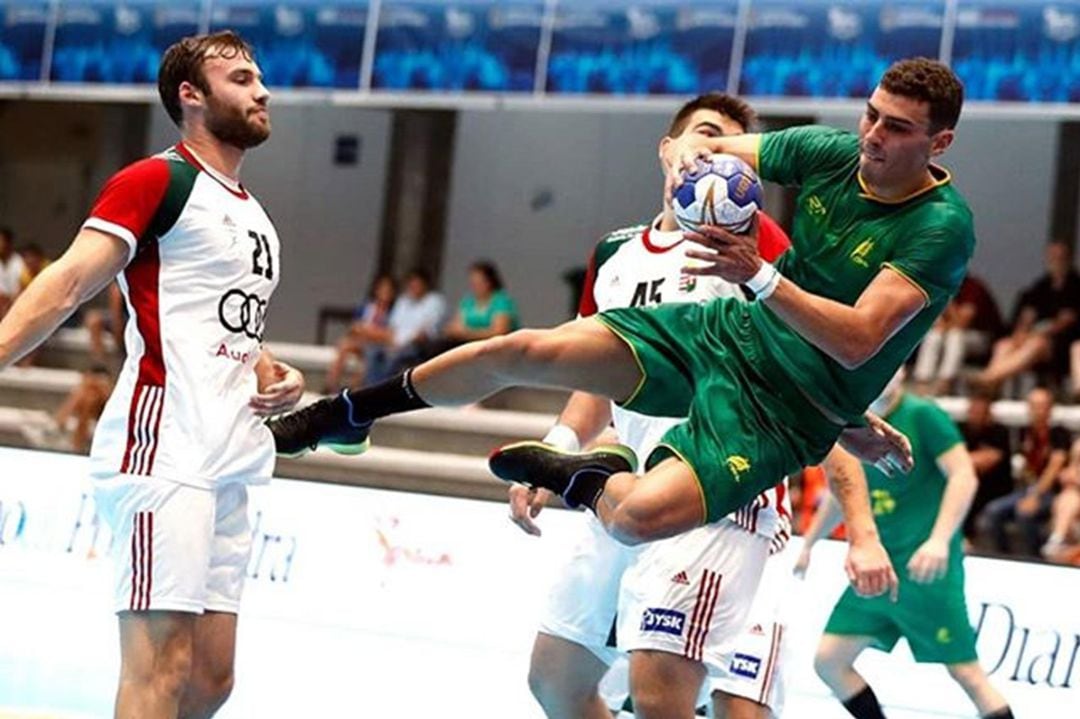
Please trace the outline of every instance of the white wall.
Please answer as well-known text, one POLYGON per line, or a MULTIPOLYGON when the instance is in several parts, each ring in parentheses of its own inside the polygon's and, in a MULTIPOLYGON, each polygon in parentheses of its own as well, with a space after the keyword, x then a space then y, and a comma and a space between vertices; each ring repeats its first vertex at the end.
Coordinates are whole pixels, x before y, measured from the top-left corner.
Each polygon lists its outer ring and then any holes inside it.
MULTIPOLYGON (((259 199, 273 219, 282 241, 282 280, 272 302, 267 336, 276 340, 314 342, 317 313, 321 305, 352 306, 364 295, 378 259, 391 122, 389 111, 319 106, 279 105, 272 109, 273 133, 267 144, 250 152, 242 171, 243 182, 259 199), (355 134, 361 137, 360 163, 344 167, 333 165, 334 139, 341 134, 355 134)), ((155 152, 176 142, 177 132, 162 109, 155 107, 148 135, 148 152, 155 152)))
POLYGON ((462 113, 459 120, 443 272, 443 288, 455 301, 464 292, 466 268, 472 260, 483 257, 497 261, 511 294, 518 300, 525 324, 537 326, 558 323, 568 317, 570 291, 560 277, 567 269, 585 264, 592 248, 601 236, 614 228, 648 221, 659 210, 663 181, 656 155, 657 143, 666 128, 667 115, 506 111, 462 113), (549 192, 552 200, 545 206, 533 207, 534 201, 549 192))

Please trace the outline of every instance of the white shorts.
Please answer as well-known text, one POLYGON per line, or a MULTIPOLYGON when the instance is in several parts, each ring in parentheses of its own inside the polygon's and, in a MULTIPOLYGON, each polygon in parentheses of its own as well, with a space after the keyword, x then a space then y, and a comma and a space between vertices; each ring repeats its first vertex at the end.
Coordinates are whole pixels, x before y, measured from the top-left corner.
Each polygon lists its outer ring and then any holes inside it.
POLYGON ((115 568, 115 611, 166 610, 199 613, 213 611, 234 613, 238 611, 252 543, 252 532, 247 513, 247 490, 244 484, 231 483, 208 489, 145 476, 117 475, 94 480, 94 499, 100 516, 112 532, 113 539, 110 551, 115 568))
POLYGON ((705 664, 710 676, 723 676, 730 661, 723 647, 742 632, 764 570, 770 546, 770 538, 748 532, 729 521, 723 520, 674 537, 646 545, 635 561, 624 573, 618 610, 617 642, 620 651, 657 650, 680 655, 705 664))
POLYGON ((782 716, 785 696, 783 674, 787 644, 783 641, 785 627, 782 610, 785 599, 790 596, 793 566, 797 553, 789 547, 769 558, 756 596, 743 631, 722 649, 726 657, 724 672, 718 676, 712 676, 707 683, 710 691, 721 691, 731 695, 743 697, 768 707, 775 716, 782 716))
POLYGON ((581 534, 551 589, 546 609, 539 626, 540 632, 567 640, 588 648, 602 661, 610 666, 618 656, 618 652, 610 641, 618 607, 620 582, 624 572, 641 550, 618 543, 606 532, 600 522, 591 512, 582 513, 581 534))

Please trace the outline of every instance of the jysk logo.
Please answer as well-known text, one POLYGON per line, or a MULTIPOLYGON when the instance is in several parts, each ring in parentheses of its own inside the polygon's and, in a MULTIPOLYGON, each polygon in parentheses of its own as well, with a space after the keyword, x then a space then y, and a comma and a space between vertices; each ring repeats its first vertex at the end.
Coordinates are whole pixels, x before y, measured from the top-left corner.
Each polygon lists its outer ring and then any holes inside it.
POLYGON ((231 289, 221 297, 218 310, 219 320, 223 327, 233 333, 242 334, 251 339, 261 341, 263 336, 267 306, 267 301, 253 294, 249 294, 239 289, 231 289))
POLYGON ((733 476, 736 482, 741 481, 742 475, 751 470, 751 463, 747 458, 739 455, 732 455, 727 458, 726 463, 729 470, 733 476))
POLYGON ((733 657, 730 666, 731 673, 750 679, 756 679, 760 671, 761 661, 758 657, 737 653, 733 657))
POLYGON ((660 608, 646 608, 643 613, 640 628, 641 632, 660 632, 678 636, 682 635, 685 622, 685 614, 675 610, 660 608))
POLYGON ((807 210, 810 215, 816 218, 823 217, 827 212, 826 208, 818 196, 812 194, 807 200, 807 210))
POLYGON ((864 267, 869 267, 868 257, 874 247, 874 240, 871 238, 866 238, 851 252, 850 257, 854 263, 864 267))

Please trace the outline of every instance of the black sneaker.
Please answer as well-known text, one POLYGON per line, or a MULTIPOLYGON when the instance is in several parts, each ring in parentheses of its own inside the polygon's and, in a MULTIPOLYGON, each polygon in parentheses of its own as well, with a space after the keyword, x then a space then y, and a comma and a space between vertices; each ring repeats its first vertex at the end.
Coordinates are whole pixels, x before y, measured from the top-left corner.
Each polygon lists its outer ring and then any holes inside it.
POLYGON ((335 397, 325 398, 296 411, 270 420, 267 424, 274 436, 277 455, 292 458, 299 457, 321 446, 328 447, 339 454, 356 455, 364 452, 371 446, 368 437, 373 421, 367 421, 358 425, 351 420, 351 405, 344 392, 335 397))
POLYGON ((595 476, 597 472, 607 476, 622 472, 636 472, 637 459, 632 449, 624 445, 614 444, 600 446, 586 452, 567 452, 545 443, 537 441, 524 441, 505 445, 496 449, 489 457, 489 467, 494 475, 506 481, 549 490, 563 497, 568 506, 575 507, 581 505, 574 493, 575 479, 584 473, 595 476))

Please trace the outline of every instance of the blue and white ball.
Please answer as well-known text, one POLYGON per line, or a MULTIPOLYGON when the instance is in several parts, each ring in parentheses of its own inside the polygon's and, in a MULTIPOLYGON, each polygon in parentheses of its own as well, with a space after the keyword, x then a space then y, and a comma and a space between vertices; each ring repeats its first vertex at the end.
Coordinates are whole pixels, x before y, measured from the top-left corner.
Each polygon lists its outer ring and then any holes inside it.
POLYGON ((697 231, 703 225, 718 226, 736 234, 748 231, 754 215, 763 205, 763 192, 761 183, 753 169, 744 161, 735 156, 726 154, 715 154, 708 158, 699 158, 695 170, 683 174, 684 182, 675 189, 673 197, 673 207, 677 224, 685 231, 697 231))

